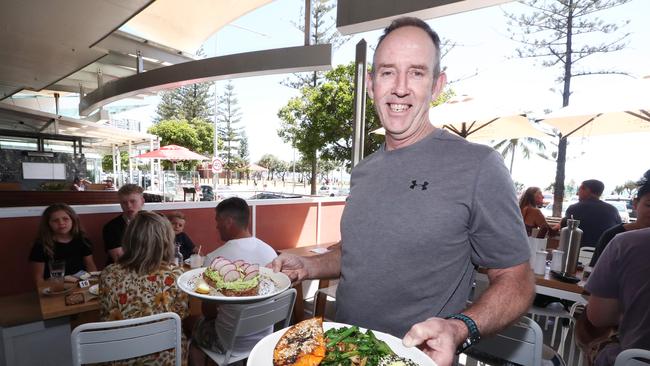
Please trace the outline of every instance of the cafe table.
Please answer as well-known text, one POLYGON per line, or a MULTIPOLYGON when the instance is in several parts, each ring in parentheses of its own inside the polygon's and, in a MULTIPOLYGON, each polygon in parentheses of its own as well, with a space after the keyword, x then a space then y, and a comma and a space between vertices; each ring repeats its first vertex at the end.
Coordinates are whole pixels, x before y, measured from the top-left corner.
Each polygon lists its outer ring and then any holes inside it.
MULTIPOLYGON (((589 294, 584 288, 585 281, 582 278, 582 272, 578 272, 575 276, 581 279, 579 283, 569 283, 561 281, 553 277, 547 269, 544 275, 535 275, 535 289, 537 294, 541 294, 571 301, 583 304, 587 303, 589 294)), ((476 281, 488 281, 487 275, 485 269, 479 269, 476 275, 476 281)))
MULTIPOLYGON (((276 250, 279 254, 286 253, 306 257, 313 256, 324 253, 332 249, 339 242, 332 242, 321 244, 276 250)), ((304 320, 304 302, 303 304, 304 297, 302 283, 297 283, 293 285, 297 292, 297 300, 294 306, 293 317, 294 321, 297 322, 304 320)), ((318 296, 318 299, 313 299, 316 301, 315 314, 323 314, 325 309, 326 297, 324 296, 318 296)), ((329 286, 329 280, 324 279, 320 280, 317 280, 319 289, 325 288, 329 286)))
MULTIPOLYGON (((40 308, 43 319, 51 319, 63 317, 74 316, 88 312, 95 312, 99 310, 100 306, 98 297, 89 293, 89 287, 81 288, 75 283, 73 288, 68 294, 77 293, 81 293, 84 297, 84 302, 76 305, 66 305, 65 300, 66 294, 56 295, 44 295, 44 289, 49 287, 49 283, 43 282, 38 287, 40 308)), ((90 284, 96 284, 98 281, 94 281, 90 284)), ((93 320, 97 321, 98 319, 93 320)))

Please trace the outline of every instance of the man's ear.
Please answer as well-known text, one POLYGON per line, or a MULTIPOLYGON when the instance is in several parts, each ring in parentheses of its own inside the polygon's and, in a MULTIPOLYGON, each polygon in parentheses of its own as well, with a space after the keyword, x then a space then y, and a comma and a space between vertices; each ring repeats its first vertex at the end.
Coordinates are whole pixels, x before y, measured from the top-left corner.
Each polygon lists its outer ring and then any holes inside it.
POLYGON ((374 99, 373 86, 372 76, 371 72, 367 72, 366 75, 366 87, 367 93, 370 98, 370 99, 374 99))
POLYGON ((444 89, 446 84, 447 78, 445 73, 441 72, 437 79, 434 82, 432 88, 432 102, 436 100, 442 92, 444 89))

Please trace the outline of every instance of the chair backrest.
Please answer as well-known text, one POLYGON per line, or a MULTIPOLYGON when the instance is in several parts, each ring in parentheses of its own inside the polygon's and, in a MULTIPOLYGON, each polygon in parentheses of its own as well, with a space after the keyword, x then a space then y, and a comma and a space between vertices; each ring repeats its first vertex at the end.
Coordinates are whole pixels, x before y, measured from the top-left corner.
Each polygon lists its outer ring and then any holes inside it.
POLYGON ((271 298, 261 301, 242 306, 236 310, 234 317, 234 326, 231 330, 224 327, 218 327, 216 331, 221 344, 226 349, 224 364, 227 364, 233 349, 235 343, 236 337, 253 333, 257 331, 261 331, 282 321, 282 328, 289 327, 294 304, 296 300, 296 290, 291 288, 271 298))
POLYGON ((542 362, 543 338, 543 334, 541 329, 537 323, 526 317, 522 317, 518 322, 494 335, 483 338, 480 342, 469 349, 467 353, 474 358, 474 351, 478 355, 485 354, 498 359, 529 366, 541 366, 542 362))
POLYGON ((614 366, 645 366, 650 365, 650 350, 636 349, 627 349, 619 354, 616 359, 614 366), (639 360, 642 359, 643 361, 639 360))
POLYGON ((175 349, 176 365, 181 365, 181 321, 179 316, 172 312, 168 312, 139 318, 114 321, 87 323, 76 327, 72 333, 72 347, 73 365, 77 365, 126 359, 150 354, 169 349, 175 349))

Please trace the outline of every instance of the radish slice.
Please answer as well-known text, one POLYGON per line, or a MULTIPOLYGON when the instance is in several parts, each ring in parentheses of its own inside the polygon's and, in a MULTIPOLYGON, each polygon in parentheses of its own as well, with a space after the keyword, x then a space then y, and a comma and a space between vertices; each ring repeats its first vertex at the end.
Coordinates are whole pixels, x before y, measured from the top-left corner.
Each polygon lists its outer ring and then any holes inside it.
POLYGON ((253 271, 258 272, 259 270, 259 265, 257 264, 251 264, 251 265, 247 267, 244 273, 247 274, 253 272, 253 271))
POLYGON ((238 260, 233 261, 233 265, 234 264, 239 268, 243 267, 242 266, 245 262, 246 261, 240 259, 238 260))
POLYGON ((255 272, 248 273, 244 278, 244 280, 249 280, 254 278, 259 275, 259 272, 257 271, 253 271, 255 272))
POLYGON ((213 269, 217 271, 219 271, 221 267, 225 264, 230 263, 230 261, 222 257, 220 259, 219 257, 212 261, 212 262, 210 266, 213 269))
POLYGON ((228 263, 224 265, 219 269, 219 273, 222 277, 223 276, 230 271, 236 271, 236 267, 235 265, 231 263, 228 263))
POLYGON ((232 282, 240 279, 240 273, 236 270, 230 270, 232 271, 228 271, 224 276, 224 281, 227 282, 232 282))

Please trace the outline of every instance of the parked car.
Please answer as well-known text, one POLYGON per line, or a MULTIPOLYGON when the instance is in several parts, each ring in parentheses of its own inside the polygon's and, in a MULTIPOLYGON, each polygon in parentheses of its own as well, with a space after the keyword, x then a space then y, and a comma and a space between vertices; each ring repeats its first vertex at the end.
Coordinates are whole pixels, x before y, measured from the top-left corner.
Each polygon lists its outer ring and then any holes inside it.
POLYGON ((211 185, 201 185, 200 198, 201 201, 213 201, 215 200, 215 196, 213 188, 211 185))
POLYGON ((625 202, 621 201, 605 201, 608 203, 612 205, 617 209, 622 222, 627 224, 630 220, 630 216, 625 202))
POLYGON ((278 199, 297 198, 301 198, 302 196, 300 195, 283 193, 273 192, 260 192, 248 198, 251 199, 278 199))
POLYGON ((332 197, 338 195, 338 188, 334 186, 324 185, 319 188, 319 193, 317 193, 321 196, 328 196, 332 197))

